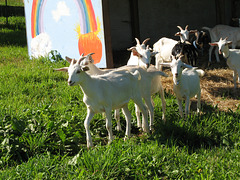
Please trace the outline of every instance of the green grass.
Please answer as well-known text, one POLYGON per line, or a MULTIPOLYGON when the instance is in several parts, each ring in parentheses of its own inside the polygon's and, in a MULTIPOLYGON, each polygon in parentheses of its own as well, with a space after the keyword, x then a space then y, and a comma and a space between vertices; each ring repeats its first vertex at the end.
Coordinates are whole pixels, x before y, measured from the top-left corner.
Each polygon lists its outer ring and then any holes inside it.
MULTIPOLYGON (((161 101, 159 95, 154 95, 155 109, 155 120, 154 131, 150 134, 141 134, 136 127, 136 118, 134 114, 134 104, 130 102, 129 107, 133 116, 132 125, 132 136, 128 141, 123 141, 124 133, 114 130, 115 140, 108 146, 107 141, 107 132, 105 126, 105 121, 101 114, 95 115, 91 123, 91 131, 95 147, 88 150, 86 146, 85 130, 83 123, 86 116, 86 108, 82 100, 82 93, 79 87, 69 87, 66 82, 67 74, 53 71, 53 69, 69 65, 64 61, 52 62, 45 58, 29 60, 27 53, 25 31, 20 29, 2 28, 0 32, 2 34, 0 44, 0 175, 0 179, 239 179, 240 175, 240 110, 223 112, 216 107, 203 104, 203 112, 199 116, 193 112, 188 120, 181 119, 178 113, 178 106, 173 95, 166 93, 167 109, 167 124, 162 123, 161 101)), ((121 115, 123 130, 125 127, 124 117, 121 115)), ((113 118, 113 129, 117 126, 113 118)))
MULTIPOLYGON (((10 6, 24 6, 23 0, 7 0, 7 5, 10 6)), ((6 4, 6 0, 0 0, 0 5, 1 5, 5 6, 6 4)))

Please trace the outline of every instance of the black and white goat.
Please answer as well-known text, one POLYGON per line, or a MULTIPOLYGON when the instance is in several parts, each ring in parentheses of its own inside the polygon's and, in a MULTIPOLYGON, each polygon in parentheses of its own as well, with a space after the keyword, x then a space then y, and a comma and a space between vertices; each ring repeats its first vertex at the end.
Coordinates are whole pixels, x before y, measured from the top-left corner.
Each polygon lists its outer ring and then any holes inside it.
POLYGON ((200 54, 203 54, 204 48, 205 45, 208 44, 207 36, 205 32, 201 31, 196 31, 195 34, 196 40, 194 40, 191 42, 187 41, 183 42, 179 42, 173 47, 171 55, 172 54, 176 59, 180 54, 184 55, 183 61, 188 64, 192 66, 196 66, 197 64, 198 58, 200 54))

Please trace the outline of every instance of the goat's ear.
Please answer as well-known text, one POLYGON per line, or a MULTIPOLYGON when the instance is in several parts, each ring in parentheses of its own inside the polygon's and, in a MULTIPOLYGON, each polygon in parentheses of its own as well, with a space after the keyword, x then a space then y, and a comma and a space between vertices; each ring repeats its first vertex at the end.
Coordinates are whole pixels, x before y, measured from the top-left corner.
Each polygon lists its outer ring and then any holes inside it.
POLYGON ((83 66, 81 67, 82 71, 88 71, 90 69, 86 66, 83 66))
POLYGON ((54 69, 55 71, 59 71, 68 72, 68 67, 64 67, 62 68, 54 69))
POLYGON ((183 67, 186 68, 192 69, 193 67, 192 66, 185 63, 183 63, 183 67))
POLYGON ((142 55, 138 53, 137 49, 134 47, 130 48, 127 50, 132 51, 133 55, 138 57, 142 57, 142 55))
POLYGON ((227 41, 228 46, 229 45, 232 44, 232 41, 227 41))
POLYGON ((177 36, 181 36, 181 34, 182 33, 178 32, 174 35, 177 36))
POLYGON ((218 46, 218 43, 216 42, 212 43, 209 43, 209 45, 214 46, 218 46))
POLYGON ((67 57, 65 57, 67 61, 71 64, 71 63, 73 59, 70 58, 66 56, 67 57))
POLYGON ((136 50, 136 47, 131 47, 131 48, 126 49, 129 51, 131 51, 135 48, 136 50))

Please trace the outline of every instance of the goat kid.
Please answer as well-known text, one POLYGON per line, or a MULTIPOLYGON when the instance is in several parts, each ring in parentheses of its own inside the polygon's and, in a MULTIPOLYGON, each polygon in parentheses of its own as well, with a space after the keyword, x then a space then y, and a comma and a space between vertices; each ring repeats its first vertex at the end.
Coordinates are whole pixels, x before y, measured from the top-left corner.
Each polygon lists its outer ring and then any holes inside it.
POLYGON ((182 100, 185 100, 185 117, 186 119, 188 115, 190 110, 190 98, 194 97, 196 94, 198 99, 197 106, 197 110, 198 114, 200 112, 201 104, 200 100, 201 98, 200 80, 199 76, 203 76, 204 75, 204 71, 199 69, 197 70, 191 66, 184 63, 183 63, 181 59, 183 57, 181 56, 177 59, 176 60, 173 56, 173 59, 171 63, 162 63, 163 66, 166 66, 171 67, 171 71, 173 76, 173 90, 176 96, 178 102, 179 108, 179 112, 182 118, 183 117, 182 100))
MULTIPOLYGON (((108 73, 109 71, 120 70, 127 70, 131 72, 139 71, 141 78, 139 86, 140 88, 142 98, 144 99, 150 114, 150 130, 153 125, 154 119, 154 111, 151 98, 151 94, 155 94, 156 92, 160 91, 161 99, 162 99, 163 119, 164 123, 166 121, 165 114, 166 108, 166 104, 164 96, 164 91, 161 84, 160 77, 161 76, 167 76, 166 74, 162 72, 157 70, 153 67, 151 66, 147 71, 142 68, 138 66, 125 66, 115 69, 106 70, 102 70, 98 68, 94 65, 94 61, 89 53, 83 61, 81 61, 81 65, 85 65, 85 66, 89 67, 89 71, 87 73, 91 75, 98 75, 108 73)), ((140 117, 140 110, 138 106, 136 104, 135 109, 135 110, 137 118, 137 123, 138 127, 142 127, 142 125, 140 117)), ((121 130, 119 109, 115 109, 115 117, 117 121, 117 130, 121 130)))
POLYGON ((196 66, 198 62, 198 58, 199 58, 201 54, 203 57, 204 50, 206 49, 206 45, 208 50, 209 46, 208 42, 209 44, 208 38, 205 32, 195 30, 195 40, 192 39, 191 41, 179 42, 174 46, 171 54, 176 57, 175 58, 181 54, 185 55, 184 56, 184 58, 182 60, 183 62, 188 64, 192 66, 196 66))
POLYGON ((236 91, 237 87, 237 81, 236 83, 237 76, 238 74, 238 84, 240 81, 240 50, 238 49, 229 49, 229 45, 232 44, 232 41, 227 41, 227 38, 224 39, 220 38, 220 40, 218 42, 210 43, 211 46, 217 46, 219 50, 219 54, 223 54, 223 56, 226 60, 227 64, 229 67, 229 68, 233 70, 233 74, 234 88, 236 91))
MULTIPOLYGON (((160 76, 156 76, 152 79, 151 90, 151 94, 154 94, 158 92, 160 93, 160 95, 162 103, 162 112, 163 110, 162 119, 165 123, 166 122, 166 118, 165 114, 166 110, 166 103, 164 95, 164 91, 161 82, 161 78, 160 76)), ((152 55, 148 56, 148 60, 147 62, 151 63, 151 61, 150 57, 155 55, 159 52, 153 52, 152 53, 150 48, 146 47, 146 42, 147 42, 151 39, 149 38, 145 39, 141 45, 140 42, 137 38, 135 38, 137 43, 136 47, 138 47, 144 51, 150 51, 152 55)), ((127 65, 134 65, 142 67, 142 68, 149 67, 149 65, 142 66, 144 65, 140 64, 139 63, 139 57, 138 59, 133 57, 134 51, 132 51, 130 59, 128 61, 127 65)), ((138 127, 141 127, 140 112, 139 108, 135 105, 135 109, 138 125, 138 127)), ((151 115, 151 110, 150 113, 150 128, 151 128, 153 123, 154 115, 151 115)), ((152 66, 146 71, 156 71, 159 69, 152 66)), ((120 116, 119 111, 115 111, 115 117, 116 119, 120 119, 120 116)), ((145 61, 140 61, 143 62, 145 61)), ((131 50, 130 48, 129 50, 131 50)), ((133 48, 132 50, 134 50, 133 48)))
MULTIPOLYGON (((55 70, 68 72, 69 76, 68 81, 68 86, 74 86, 79 84, 84 94, 83 100, 87 107, 87 115, 84 124, 86 131, 87 148, 93 146, 92 140, 90 132, 90 123, 95 113, 105 112, 106 116, 106 127, 108 131, 109 139, 109 143, 113 140, 112 127, 112 121, 111 110, 114 109, 123 108, 124 113, 126 117, 126 136, 130 138, 131 122, 131 114, 128 109, 127 105, 130 99, 131 99, 138 105, 142 112, 145 119, 147 119, 147 110, 145 105, 143 104, 139 87, 139 81, 141 77, 138 71, 131 73, 128 71, 113 71, 109 73, 102 75, 95 76, 91 76, 86 73, 89 69, 88 67, 80 65, 81 61, 84 57, 80 56, 82 57, 75 63, 75 61, 71 61, 71 63, 69 67, 60 68, 55 70)), ((149 128, 148 124, 144 124, 143 127, 145 132, 149 132, 149 128)))

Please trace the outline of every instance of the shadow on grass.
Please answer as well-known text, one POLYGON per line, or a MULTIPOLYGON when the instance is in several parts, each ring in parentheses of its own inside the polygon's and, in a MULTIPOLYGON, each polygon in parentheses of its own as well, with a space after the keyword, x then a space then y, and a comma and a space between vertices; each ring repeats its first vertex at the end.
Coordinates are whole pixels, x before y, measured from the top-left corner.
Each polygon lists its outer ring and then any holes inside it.
MULTIPOLYGON (((235 117, 236 121, 239 119, 239 114, 235 113, 231 111, 225 112, 218 111, 217 107, 212 107, 207 105, 203 105, 207 110, 199 114, 193 114, 186 120, 178 115, 178 113, 172 114, 165 124, 161 121, 161 117, 156 116, 157 121, 154 126, 154 131, 149 139, 153 140, 157 140, 158 144, 166 144, 170 146, 175 145, 182 147, 188 147, 189 153, 194 152, 198 149, 203 148, 208 149, 210 148, 224 146, 229 147, 233 147, 234 145, 233 139, 227 135, 232 133, 230 131, 225 133, 222 129, 224 128, 217 123, 218 119, 216 114, 225 113, 225 116, 230 116, 235 117)), ((234 122, 232 122, 230 126, 234 129, 234 122)))
POLYGON ((0 44, 1 46, 8 45, 18 46, 22 46, 22 47, 27 45, 26 32, 26 30, 25 29, 15 30, 11 30, 7 29, 9 30, 4 30, 0 31, 0 44))
MULTIPOLYGON (((201 105, 202 112, 199 114, 196 113, 197 101, 192 101, 191 106, 191 110, 190 117, 186 120, 180 117, 178 110, 178 106, 176 101, 172 94, 166 93, 167 98, 173 100, 168 102, 167 103, 167 120, 165 124, 163 123, 162 118, 162 112, 155 108, 155 115, 154 130, 150 136, 150 140, 156 140, 160 144, 166 144, 170 146, 175 145, 188 148, 190 152, 194 152, 198 149, 203 148, 208 149, 208 148, 224 146, 230 147, 234 147, 234 137, 232 137, 232 133, 237 132, 236 125, 240 117, 239 111, 234 112, 230 110, 226 112, 224 111, 220 111, 217 106, 214 107, 202 101, 201 105)), ((183 108, 186 106, 183 104, 183 108)))

